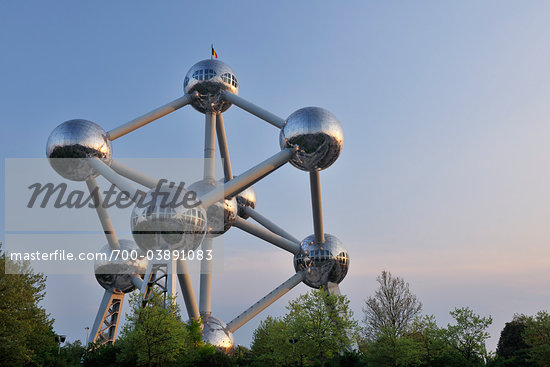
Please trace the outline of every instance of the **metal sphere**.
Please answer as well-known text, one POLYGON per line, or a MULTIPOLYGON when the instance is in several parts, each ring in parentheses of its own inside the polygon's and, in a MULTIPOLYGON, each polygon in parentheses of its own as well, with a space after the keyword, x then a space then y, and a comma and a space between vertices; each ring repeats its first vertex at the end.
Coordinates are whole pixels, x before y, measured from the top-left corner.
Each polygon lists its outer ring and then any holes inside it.
POLYGON ((309 171, 323 170, 333 164, 339 156, 343 148, 344 142, 343 128, 338 120, 333 114, 326 110, 318 107, 307 107, 298 110, 290 115, 287 119, 281 131, 279 140, 281 149, 297 146, 300 149, 290 161, 292 165, 302 170, 309 171))
POLYGON ((138 276, 142 278, 146 271, 147 265, 147 258, 140 259, 141 251, 133 241, 122 239, 119 242, 121 251, 117 256, 113 256, 114 261, 109 261, 112 250, 108 244, 101 248, 99 252, 106 255, 102 258, 96 258, 94 265, 95 276, 99 284, 105 289, 109 291, 127 293, 133 291, 135 287, 132 281, 132 275, 138 276))
POLYGON ((191 94, 196 91, 200 95, 190 103, 195 109, 202 113, 210 111, 217 112, 224 112, 232 105, 228 102, 223 100, 221 93, 227 91, 238 95, 239 85, 235 73, 228 65, 218 60, 208 59, 199 62, 192 66, 185 77, 184 84, 184 90, 186 94, 191 94))
POLYGON ((206 316, 203 316, 202 321, 203 325, 202 336, 203 341, 216 347, 216 348, 229 355, 232 355, 234 351, 234 339, 233 334, 228 328, 226 324, 222 321, 210 315, 206 316))
POLYGON ((305 275, 303 282, 307 285, 313 288, 319 288, 322 286, 326 286, 327 282, 340 283, 347 274, 349 266, 349 257, 340 240, 336 237, 329 234, 325 234, 325 242, 322 244, 315 242, 315 236, 311 235, 305 238, 300 244, 301 248, 300 252, 294 256, 294 267, 297 272, 304 271, 305 275))
MULTIPOLYGON (((218 236, 228 231, 235 222, 237 218, 238 207, 236 198, 229 199, 225 199, 223 205, 220 200, 206 209, 208 228, 207 234, 213 236, 218 236)), ((206 180, 202 180, 197 182, 196 182, 189 186, 189 190, 196 192, 199 197, 209 192, 216 187, 224 184, 220 181, 206 180)))
POLYGON ((238 215, 247 220, 249 216, 245 213, 244 208, 249 207, 255 209, 257 200, 256 193, 252 185, 235 196, 236 198, 238 206, 238 215))
POLYGON ((199 247, 205 234, 207 226, 207 220, 206 211, 200 206, 190 208, 183 205, 186 201, 186 196, 189 190, 164 185, 157 188, 151 189, 142 200, 135 204, 131 217, 131 228, 134 239, 142 250, 171 249, 194 250, 199 247))
POLYGON ((98 174, 88 164, 84 158, 96 157, 102 160, 106 164, 110 165, 112 157, 112 146, 107 137, 107 132, 98 125, 91 121, 80 119, 74 119, 65 122, 59 125, 53 130, 48 139, 46 149, 46 155, 49 160, 50 164, 62 177, 75 181, 84 181, 90 176, 97 176, 98 174))

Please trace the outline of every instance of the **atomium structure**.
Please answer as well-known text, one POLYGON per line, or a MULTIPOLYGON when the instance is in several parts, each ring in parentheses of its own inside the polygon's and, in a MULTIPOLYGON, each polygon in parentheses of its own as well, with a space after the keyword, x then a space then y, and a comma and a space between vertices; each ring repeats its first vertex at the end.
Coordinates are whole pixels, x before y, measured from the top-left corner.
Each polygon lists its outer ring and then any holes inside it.
POLYGON ((230 354, 234 347, 233 334, 236 330, 301 282, 312 288, 324 287, 330 292, 339 293, 338 285, 345 277, 349 267, 349 257, 339 238, 324 232, 321 197, 320 172, 333 164, 341 153, 344 141, 342 126, 335 116, 326 110, 318 107, 308 107, 297 110, 286 119, 277 116, 238 96, 239 86, 236 75, 230 67, 218 60, 210 59, 198 62, 191 67, 184 80, 184 95, 134 120, 108 131, 93 122, 81 119, 69 120, 56 127, 48 138, 46 153, 52 167, 63 177, 69 180, 86 182, 108 242, 100 251, 109 254, 114 250, 145 251, 153 249, 212 249, 214 238, 235 227, 293 254, 295 274, 227 324, 211 315, 211 261, 203 259, 201 263, 200 288, 198 303, 194 292, 186 261, 178 259, 97 261, 94 268, 97 281, 105 290, 91 333, 94 342, 111 343, 115 341, 124 295, 136 289, 141 291, 145 306, 152 287, 159 287, 167 294, 175 296, 178 281, 189 318, 202 319, 203 340, 230 354), (205 116, 204 178, 183 190, 177 190, 113 159, 112 141, 189 104, 205 116), (309 174, 313 220, 313 233, 301 241, 256 211, 256 194, 252 185, 287 163, 309 174), (233 176, 222 114, 233 104, 278 128, 280 151, 248 170, 233 176), (118 239, 106 209, 96 179, 99 174, 133 199, 138 195, 136 184, 147 188, 146 198, 160 189, 168 198, 176 199, 192 191, 198 196, 199 205, 191 208, 182 206, 166 208, 153 200, 147 205, 134 207, 130 221, 134 240, 118 239), (216 138, 223 163, 224 178, 220 180, 214 177, 214 162, 216 138), (215 209, 223 215, 217 216, 210 213, 215 209))

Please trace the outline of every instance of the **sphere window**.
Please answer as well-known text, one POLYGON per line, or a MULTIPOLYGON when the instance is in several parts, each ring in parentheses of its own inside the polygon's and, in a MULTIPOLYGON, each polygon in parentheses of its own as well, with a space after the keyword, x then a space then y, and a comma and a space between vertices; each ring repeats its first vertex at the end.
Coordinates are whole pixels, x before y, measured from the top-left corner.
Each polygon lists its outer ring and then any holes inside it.
POLYGON ((216 72, 212 69, 205 69, 204 72, 204 80, 208 80, 211 79, 216 76, 216 72))
POLYGON ((198 70, 193 73, 192 77, 197 80, 202 80, 204 79, 203 74, 203 70, 201 69, 202 70, 198 70))
POLYGON ((202 69, 194 72, 192 76, 197 80, 207 80, 212 79, 215 75, 216 77, 216 72, 212 69, 202 69))
POLYGON ((186 88, 189 82, 189 78, 187 77, 185 77, 184 82, 184 88, 186 88))
POLYGON ((223 81, 234 86, 236 88, 238 87, 238 83, 236 78, 233 74, 229 73, 223 73, 221 77, 223 81))

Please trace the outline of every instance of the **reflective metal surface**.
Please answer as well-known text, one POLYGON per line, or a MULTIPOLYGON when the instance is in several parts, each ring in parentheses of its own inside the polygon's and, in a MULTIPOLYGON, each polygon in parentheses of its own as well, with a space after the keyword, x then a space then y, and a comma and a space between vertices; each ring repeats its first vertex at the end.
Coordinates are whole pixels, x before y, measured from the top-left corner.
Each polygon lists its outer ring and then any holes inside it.
POLYGON ((132 274, 139 276, 142 278, 146 271, 147 265, 147 258, 140 259, 138 258, 142 253, 134 241, 122 239, 119 242, 121 251, 117 256, 113 256, 113 261, 109 261, 112 250, 108 244, 101 248, 98 252, 106 255, 105 259, 96 258, 94 265, 94 270, 96 278, 100 285, 105 289, 109 291, 128 293, 132 291, 136 288, 132 282, 132 274), (137 260, 132 260, 133 256, 137 260), (122 260, 123 257, 128 260, 122 260))
POLYGON ((203 325, 202 335, 203 341, 212 345, 223 352, 229 355, 232 355, 234 351, 234 341, 233 334, 228 328, 226 324, 220 320, 210 315, 202 317, 203 325))
POLYGON ((294 256, 294 266, 296 271, 305 271, 305 276, 303 282, 310 287, 317 288, 327 284, 327 282, 340 283, 347 274, 349 266, 349 258, 347 252, 338 238, 332 235, 325 233, 325 242, 322 244, 315 243, 315 235, 310 235, 301 242, 301 250, 298 254, 294 256))
POLYGON ((255 210, 256 204, 256 199, 257 201, 256 193, 252 185, 235 196, 236 198, 238 206, 238 215, 243 218, 246 219, 249 217, 244 210, 245 207, 249 207, 255 210))
POLYGON ((136 202, 131 217, 131 228, 134 239, 142 250, 157 249, 173 249, 194 250, 199 247, 205 234, 207 223, 206 211, 201 207, 187 208, 182 204, 186 199, 187 190, 174 187, 170 188, 166 185, 159 188, 155 188, 149 191, 141 204, 136 202))
POLYGON ((192 100, 191 105, 197 110, 202 113, 209 111, 218 112, 224 112, 232 105, 221 97, 221 91, 228 91, 234 94, 238 94, 239 87, 237 79, 233 70, 221 61, 208 59, 199 62, 192 66, 185 77, 184 84, 184 90, 186 94, 191 94, 195 91, 199 93, 199 97, 192 100))
POLYGON ((107 139, 107 134, 105 130, 98 125, 91 121, 80 119, 73 119, 65 122, 57 126, 50 135, 47 142, 46 155, 49 159, 50 164, 62 177, 75 181, 83 181, 91 175, 96 176, 98 175, 88 164, 84 158, 96 157, 100 159, 109 166, 112 156, 112 143, 107 139), (61 159, 63 158, 73 158, 71 159, 61 159))
POLYGON ((323 170, 333 164, 339 156, 343 148, 344 142, 343 128, 335 116, 327 110, 317 107, 307 107, 298 110, 288 117, 285 124, 280 133, 280 145, 281 149, 298 146, 299 150, 289 163, 300 169, 307 171, 323 170))
MULTIPOLYGON (((224 199, 223 206, 221 201, 216 202, 206 209, 207 218, 208 234, 214 236, 220 235, 228 231, 235 222, 237 215, 238 206, 235 197, 230 199, 224 199)), ((189 190, 195 191, 199 197, 211 191, 216 187, 223 185, 223 182, 206 180, 202 180, 197 182, 196 182, 189 186, 189 190)))

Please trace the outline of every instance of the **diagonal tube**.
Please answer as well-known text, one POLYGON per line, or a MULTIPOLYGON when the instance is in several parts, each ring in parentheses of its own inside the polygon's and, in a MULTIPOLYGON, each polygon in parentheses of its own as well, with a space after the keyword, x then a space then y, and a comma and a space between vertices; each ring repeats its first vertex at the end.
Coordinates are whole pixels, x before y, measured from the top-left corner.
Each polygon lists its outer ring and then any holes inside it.
POLYGON ((194 97, 194 96, 187 94, 170 102, 158 108, 127 123, 109 131, 107 134, 107 138, 112 141, 160 118, 190 103, 194 97))
POLYGON ((262 108, 230 92, 223 92, 222 97, 227 101, 254 115, 278 128, 282 128, 285 124, 285 120, 262 108))
POLYGON ((292 253, 293 254, 297 254, 300 250, 300 242, 298 241, 294 242, 289 240, 274 233, 264 228, 247 221, 240 217, 237 217, 234 226, 243 230, 276 246, 292 253))
POLYGON ((226 325, 231 332, 234 332, 274 302, 300 283, 303 279, 304 276, 302 272, 298 272, 267 295, 261 299, 226 325))
POLYGON ((178 259, 178 278, 180 285, 181 290, 189 317, 190 318, 198 319, 200 316, 195 295, 189 273, 188 269, 187 264, 184 260, 178 259))
POLYGON ((223 161, 223 165, 225 182, 229 181, 229 180, 233 179, 232 167, 231 166, 229 153, 226 136, 223 117, 221 113, 217 114, 216 128, 216 132, 218 140, 218 144, 220 151, 220 155, 223 161))
POLYGON ((132 183, 121 177, 111 168, 99 159, 95 157, 87 160, 90 166, 100 173, 103 177, 113 184, 122 191, 127 193, 131 199, 135 198, 138 191, 133 185, 132 183))
POLYGON ((271 173, 290 160, 295 153, 295 148, 286 148, 261 163, 229 181, 205 194, 200 199, 204 207, 208 207, 216 202, 220 201, 226 197, 230 197, 252 185, 260 179, 271 173))
POLYGON ((116 236, 113 225, 111 221, 107 211, 104 205, 103 196, 102 196, 97 182, 93 176, 91 176, 86 179, 86 183, 91 196, 94 202, 94 205, 109 245, 112 250, 120 250, 120 245, 116 236))
POLYGON ((134 169, 120 162, 113 159, 110 166, 112 169, 120 175, 129 179, 139 184, 151 189, 156 187, 158 183, 158 180, 153 178, 134 169))
POLYGON ((283 229, 275 224, 255 210, 250 207, 244 207, 244 210, 247 215, 252 218, 264 227, 274 233, 280 236, 285 238, 290 241, 297 243, 301 242, 283 229))

